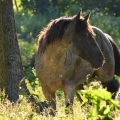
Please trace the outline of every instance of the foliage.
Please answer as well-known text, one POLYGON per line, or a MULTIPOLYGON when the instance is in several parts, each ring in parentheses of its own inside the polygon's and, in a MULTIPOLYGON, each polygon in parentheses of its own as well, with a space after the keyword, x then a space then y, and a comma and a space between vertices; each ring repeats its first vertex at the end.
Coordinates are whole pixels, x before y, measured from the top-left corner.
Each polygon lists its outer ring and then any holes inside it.
POLYGON ((23 65, 24 67, 26 64, 30 64, 28 63, 30 62, 32 57, 35 53, 37 51, 35 51, 37 47, 36 43, 38 42, 34 40, 35 42, 32 41, 32 43, 28 43, 27 41, 23 41, 22 39, 18 39, 19 44, 21 52, 21 54, 23 65))
POLYGON ((41 15, 34 15, 31 13, 21 12, 19 12, 15 14, 16 23, 17 31, 19 39, 24 39, 22 40, 30 42, 33 41, 35 42, 34 39, 37 38, 38 33, 39 35, 39 30, 46 26, 46 24, 48 21, 46 18, 48 17, 44 16, 44 17, 41 15))
POLYGON ((69 9, 74 9, 71 7, 75 6, 80 9, 81 7, 84 11, 89 10, 95 10, 97 12, 102 12, 102 13, 116 16, 120 16, 120 0, 113 0, 115 1, 108 0, 104 1, 106 0, 98 0, 100 1, 92 0, 20 0, 22 1, 18 0, 17 1, 22 3, 18 5, 21 6, 22 6, 25 11, 32 11, 32 12, 37 14, 42 13, 42 14, 49 13, 50 8, 49 11, 47 8, 52 5, 51 4, 52 2, 53 7, 58 7, 62 14, 63 14, 68 10, 69 13, 69 9))
POLYGON ((118 110, 120 110, 120 106, 117 104, 119 103, 111 99, 111 93, 106 91, 105 89, 92 89, 92 87, 91 87, 87 90, 81 90, 80 93, 83 94, 83 103, 81 104, 84 104, 88 102, 88 98, 92 103, 92 109, 93 109, 97 112, 96 113, 95 115, 94 111, 90 109, 88 109, 88 117, 94 120, 94 118, 96 118, 100 120, 111 120, 112 118, 111 114, 113 111, 115 106, 118 110))
POLYGON ((44 26, 45 27, 46 27, 48 23, 49 23, 51 19, 54 19, 59 17, 59 11, 56 6, 54 9, 52 5, 47 8, 48 10, 49 8, 49 15, 45 14, 40 14, 36 15, 30 12, 28 13, 24 11, 19 12, 15 12, 16 28, 17 28, 18 38, 23 40, 29 42, 29 43, 34 42, 36 43, 36 39, 38 34, 39 34, 40 30, 42 30, 44 26), (53 11, 55 11, 54 13, 53 15, 53 11))
POLYGON ((120 33, 120 26, 119 28, 120 22, 120 17, 116 17, 110 16, 109 15, 105 16, 101 13, 95 14, 93 10, 91 14, 90 22, 92 26, 95 26, 102 30, 104 32, 110 35, 110 37, 111 35, 113 39, 119 48, 120 48, 120 37, 119 39, 120 33))
POLYGON ((120 16, 120 12, 117 10, 120 10, 119 6, 120 4, 120 0, 110 1, 112 0, 98 0, 100 1, 92 0, 88 1, 90 0, 85 0, 81 2, 81 8, 82 6, 83 10, 87 11, 85 10, 96 10, 96 12, 100 12, 104 13, 104 16, 106 14, 111 15, 120 16))
POLYGON ((115 78, 119 83, 120 85, 120 77, 116 75, 115 74, 115 78))
MULTIPOLYGON (((42 14, 36 15, 34 14, 21 11, 22 12, 16 12, 15 14, 16 24, 18 36, 18 38, 24 40, 24 41, 28 41, 29 43, 34 42, 36 42, 37 36, 42 29, 47 26, 51 19, 54 19, 60 17, 59 14, 59 10, 56 9, 58 8, 53 8, 52 5, 49 9, 48 7, 50 14, 42 14), (53 11, 55 11, 54 13, 53 15, 53 11)), ((120 17, 116 17, 108 16, 110 15, 105 16, 101 13, 95 13, 94 9, 91 14, 90 21, 91 25, 95 26, 99 28, 104 32, 111 35, 117 44, 118 44, 119 37, 120 33, 120 26, 119 28, 120 22, 120 17)), ((68 16, 72 14, 73 15, 78 13, 79 9, 77 6, 73 6, 64 13, 68 16)), ((85 11, 87 12, 83 12, 83 15, 85 15, 89 12, 85 11)))

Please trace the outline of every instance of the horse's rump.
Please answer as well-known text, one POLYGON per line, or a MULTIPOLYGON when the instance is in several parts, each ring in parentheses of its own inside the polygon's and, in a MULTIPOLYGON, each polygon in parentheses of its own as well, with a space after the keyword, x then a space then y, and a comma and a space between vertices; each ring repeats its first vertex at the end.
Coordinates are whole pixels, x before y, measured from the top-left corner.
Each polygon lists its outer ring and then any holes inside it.
POLYGON ((115 73, 113 74, 120 76, 120 54, 119 50, 117 46, 113 40, 112 37, 107 34, 105 34, 109 40, 113 48, 114 55, 115 61, 115 73))

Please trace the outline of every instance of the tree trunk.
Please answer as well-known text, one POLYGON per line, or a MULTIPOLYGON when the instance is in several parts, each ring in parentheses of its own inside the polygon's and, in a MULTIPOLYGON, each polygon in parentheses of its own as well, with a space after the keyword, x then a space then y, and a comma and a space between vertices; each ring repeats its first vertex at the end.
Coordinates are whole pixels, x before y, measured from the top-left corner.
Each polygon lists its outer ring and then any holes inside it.
POLYGON ((4 84, 5 75, 4 72, 4 56, 3 52, 2 39, 2 34, 3 36, 2 29, 2 19, 1 18, 2 14, 2 10, 1 7, 2 9, 1 0, 0 2, 0 86, 1 90, 3 90, 4 84))
MULTIPOLYGON (((17 35, 16 31, 14 15, 13 6, 12 0, 0 0, 0 58, 1 56, 2 60, 0 60, 0 76, 3 75, 0 78, 0 83, 2 83, 0 87, 3 88, 5 82, 5 93, 10 101, 16 102, 19 97, 18 92, 18 87, 19 83, 24 77, 24 76, 21 59, 20 52, 18 44, 17 35), (1 65, 2 67, 4 69, 1 69, 1 65)), ((23 82, 23 86, 26 90, 26 86, 24 80, 23 82)))

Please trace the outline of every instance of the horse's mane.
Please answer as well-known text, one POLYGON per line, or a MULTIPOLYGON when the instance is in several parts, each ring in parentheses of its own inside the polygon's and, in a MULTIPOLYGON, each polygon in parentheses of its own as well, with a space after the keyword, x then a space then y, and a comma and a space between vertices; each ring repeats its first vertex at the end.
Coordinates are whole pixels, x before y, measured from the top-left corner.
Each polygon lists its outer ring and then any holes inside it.
MULTIPOLYGON (((39 37, 38 40, 38 52, 43 53, 44 53, 45 50, 48 45, 58 40, 62 40, 63 35, 65 30, 69 24, 74 18, 75 16, 73 17, 61 17, 57 19, 51 21, 46 28, 43 29, 38 36, 39 37)), ((89 24, 88 21, 86 25, 81 25, 81 27, 80 27, 77 25, 76 24, 75 32, 81 32, 81 29, 84 29, 85 26, 88 30, 89 32, 90 30, 89 26, 88 28, 89 24)), ((81 17, 80 20, 83 21, 84 21, 84 17, 81 17)), ((80 21, 79 24, 81 24, 80 21)))

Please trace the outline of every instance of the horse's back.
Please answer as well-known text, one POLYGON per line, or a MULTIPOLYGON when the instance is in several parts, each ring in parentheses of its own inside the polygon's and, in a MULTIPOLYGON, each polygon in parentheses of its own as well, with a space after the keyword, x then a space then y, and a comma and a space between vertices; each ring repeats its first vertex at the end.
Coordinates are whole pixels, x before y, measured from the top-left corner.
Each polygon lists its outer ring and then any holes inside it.
POLYGON ((115 75, 116 75, 120 76, 120 52, 117 46, 110 35, 106 34, 105 33, 106 36, 109 40, 113 48, 114 55, 115 61, 115 73, 114 71, 115 75))

